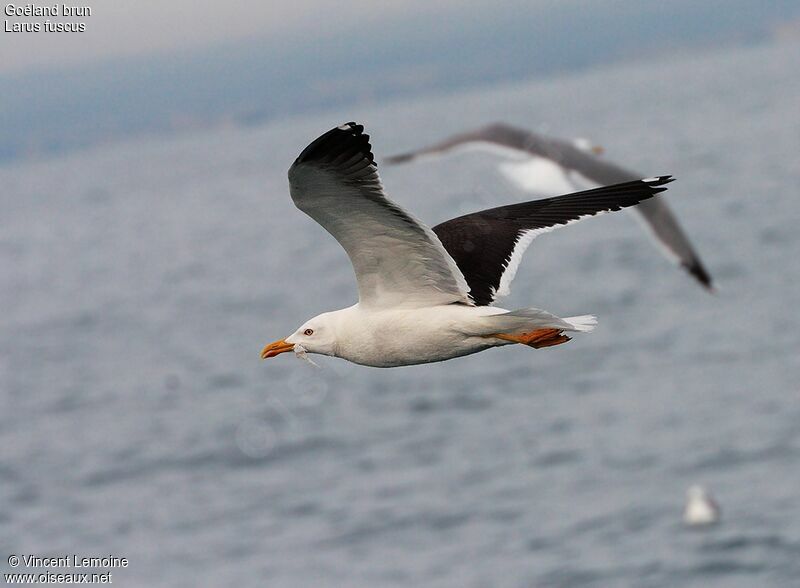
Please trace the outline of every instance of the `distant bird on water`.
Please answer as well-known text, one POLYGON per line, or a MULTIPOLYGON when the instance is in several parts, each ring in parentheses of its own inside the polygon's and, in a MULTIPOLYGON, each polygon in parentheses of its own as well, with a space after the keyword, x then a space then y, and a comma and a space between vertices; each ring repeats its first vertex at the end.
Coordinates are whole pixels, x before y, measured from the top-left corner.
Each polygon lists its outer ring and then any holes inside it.
POLYGON ((684 523, 690 526, 702 526, 716 523, 720 520, 721 511, 718 504, 704 487, 697 485, 693 485, 687 490, 686 497, 686 502, 683 515, 684 523))
POLYGON ((325 228, 346 251, 354 268, 360 300, 353 306, 313 317, 288 337, 265 346, 260 356, 265 359, 291 350, 303 358, 307 352, 335 356, 361 365, 391 367, 441 361, 509 344, 522 344, 537 348, 550 347, 571 340, 564 332, 590 332, 596 323, 594 316, 558 317, 540 309, 526 308, 510 311, 490 306, 497 296, 506 295, 525 249, 536 236, 590 216, 638 204, 665 190, 671 176, 653 177, 546 199, 498 207, 455 218, 430 229, 393 202, 385 194, 363 126, 350 122, 323 134, 304 149, 289 170, 290 193, 295 205, 325 228))
MULTIPOLYGON (((473 149, 491 152, 500 156, 505 160, 500 166, 501 172, 522 190, 543 195, 548 195, 635 180, 641 176, 598 157, 604 150, 582 138, 570 142, 521 129, 506 124, 498 123, 449 137, 436 144, 410 152, 385 158, 387 164, 398 164, 429 156, 442 155, 458 149, 473 149)), ((706 289, 713 290, 712 279, 668 205, 660 196, 642 202, 634 207, 667 257, 680 265, 706 289)))

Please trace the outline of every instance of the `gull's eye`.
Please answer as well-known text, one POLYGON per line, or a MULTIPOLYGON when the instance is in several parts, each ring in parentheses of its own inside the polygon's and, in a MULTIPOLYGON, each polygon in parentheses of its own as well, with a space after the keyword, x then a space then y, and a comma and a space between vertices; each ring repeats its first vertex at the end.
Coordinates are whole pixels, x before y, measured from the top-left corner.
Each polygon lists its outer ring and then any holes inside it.
POLYGON ((313 329, 305 329, 303 334, 306 336, 310 336, 314 333, 313 329))

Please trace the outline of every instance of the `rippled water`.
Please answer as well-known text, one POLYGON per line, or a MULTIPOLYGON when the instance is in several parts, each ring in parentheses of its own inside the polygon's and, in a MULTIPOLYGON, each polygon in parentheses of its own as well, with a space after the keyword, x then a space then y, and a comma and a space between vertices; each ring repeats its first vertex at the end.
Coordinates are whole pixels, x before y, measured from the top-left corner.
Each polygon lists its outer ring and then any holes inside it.
MULTIPOLYGON (((800 183, 800 45, 780 45, 603 70, 566 78, 288 120, 255 129, 225 129, 178 138, 141 140, 36 163, 0 167, 0 306, 0 548, 3 572, 7 554, 117 555, 132 562, 114 575, 115 584, 135 586, 790 586, 800 579, 800 467, 799 187, 800 183), (662 259, 629 214, 609 215, 539 239, 525 257, 506 307, 537 305, 562 315, 597 313, 598 330, 555 349, 506 348, 434 365, 388 370, 368 369, 323 357, 320 370, 286 356, 261 363, 258 350, 318 312, 351 304, 356 294, 347 258, 326 233, 292 207, 284 173, 300 149, 317 134, 349 118, 366 122, 378 156, 431 141, 464 126, 501 119, 566 136, 585 135, 606 146, 608 156, 649 174, 674 173, 669 198, 718 283, 719 294, 711 297, 662 259), (689 531, 679 523, 684 491, 691 483, 707 484, 723 507, 723 524, 704 531, 689 531)), ((393 197, 431 223, 474 209, 523 199, 478 154, 381 171, 393 197)))

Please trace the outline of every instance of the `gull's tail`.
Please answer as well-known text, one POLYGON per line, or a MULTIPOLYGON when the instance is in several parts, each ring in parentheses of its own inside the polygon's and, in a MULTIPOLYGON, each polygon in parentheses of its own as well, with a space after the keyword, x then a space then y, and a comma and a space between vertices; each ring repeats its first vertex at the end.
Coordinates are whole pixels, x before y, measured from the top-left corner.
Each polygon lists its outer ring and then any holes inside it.
POLYGON ((585 315, 563 318, 558 317, 544 310, 533 308, 525 308, 481 317, 481 332, 475 334, 486 335, 495 333, 518 334, 538 329, 556 329, 560 331, 583 332, 588 332, 593 330, 597 323, 596 317, 589 315, 585 315))
POLYGON ((581 315, 579 316, 567 317, 561 320, 572 325, 572 330, 580 332, 589 332, 593 330, 597 324, 597 318, 593 315, 581 315))

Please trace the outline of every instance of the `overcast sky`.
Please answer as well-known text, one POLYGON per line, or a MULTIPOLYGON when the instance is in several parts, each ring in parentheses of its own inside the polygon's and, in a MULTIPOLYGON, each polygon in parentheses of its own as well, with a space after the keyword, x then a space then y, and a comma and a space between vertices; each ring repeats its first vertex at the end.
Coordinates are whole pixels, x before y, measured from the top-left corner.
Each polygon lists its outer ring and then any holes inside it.
MULTIPOLYGON (((288 46, 316 37, 335 37, 365 28, 380 32, 385 26, 389 37, 401 30, 412 31, 422 27, 432 31, 459 29, 468 25, 477 30, 488 21, 494 22, 499 14, 539 22, 557 13, 568 14, 600 13, 606 17, 616 14, 628 21, 638 13, 649 15, 648 27, 659 24, 659 13, 691 13, 693 2, 685 1, 664 3, 652 0, 507 0, 498 5, 494 0, 404 0, 400 2, 377 2, 365 0, 65 0, 58 3, 91 7, 90 17, 59 17, 53 20, 85 23, 86 32, 6 32, 6 23, 0 29, 0 73, 28 71, 41 66, 62 66, 112 60, 124 56, 138 56, 195 49, 234 42, 239 39, 256 38, 278 41, 285 38, 288 46)), ((760 6, 767 13, 771 5, 763 5, 757 0, 704 0, 696 5, 697 13, 715 12, 723 19, 739 12, 752 16, 752 10, 742 12, 742 6, 760 6)), ((30 18, 5 15, 8 0, 0 0, 0 18, 11 26, 19 22, 44 21, 44 17, 30 18)), ((790 12, 791 0, 775 0, 773 13, 790 12)), ((53 6, 53 0, 18 0, 14 5, 53 6)), ((570 41, 580 43, 580 37, 570 41)))
MULTIPOLYGON (((106 60, 111 58, 201 47, 248 37, 290 37, 294 34, 335 35, 338 28, 353 29, 353 22, 365 27, 399 18, 439 17, 448 14, 456 18, 490 6, 491 2, 484 0, 461 1, 457 0, 407 0, 391 3, 378 3, 368 0, 298 0, 294 1, 220 0, 62 0, 59 4, 90 6, 92 15, 86 18, 60 17, 56 20, 67 22, 85 21, 86 33, 5 32, 5 25, 0 32, 0 73, 25 70, 38 66, 56 66, 106 60)), ((2 14, 2 20, 10 22, 36 21, 43 22, 44 18, 23 18, 2 14)), ((534 0, 534 4, 547 5, 555 0, 534 0)), ((53 6, 51 0, 35 3, 40 6, 53 6)), ((25 6, 26 0, 19 0, 15 5, 25 6)), ((8 1, 0 3, 4 13, 8 1)))

